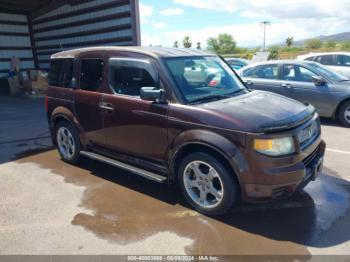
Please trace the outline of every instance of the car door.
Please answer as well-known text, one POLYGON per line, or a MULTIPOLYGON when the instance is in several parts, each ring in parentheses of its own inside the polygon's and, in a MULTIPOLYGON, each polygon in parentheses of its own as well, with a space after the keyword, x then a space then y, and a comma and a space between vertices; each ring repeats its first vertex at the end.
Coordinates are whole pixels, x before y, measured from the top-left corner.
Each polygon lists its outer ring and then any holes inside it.
POLYGON ((323 85, 319 86, 315 84, 312 78, 314 76, 318 76, 316 73, 306 67, 294 64, 283 64, 281 86, 285 90, 288 97, 292 98, 304 103, 309 103, 313 105, 321 115, 327 116, 329 113, 333 104, 332 96, 330 95, 331 91, 327 83, 323 85))
POLYGON ((350 79, 350 56, 348 55, 337 55, 336 58, 336 64, 333 68, 338 72, 342 74, 348 78, 350 79))
POLYGON ((75 91, 75 114, 78 121, 83 130, 83 138, 88 145, 92 147, 99 147, 104 145, 104 138, 101 132, 103 127, 102 116, 102 112, 100 107, 100 103, 102 100, 103 93, 101 92, 105 83, 104 78, 104 67, 106 58, 105 55, 98 53, 92 53, 88 54, 84 54, 79 57, 77 66, 78 70, 78 76, 77 83, 78 87, 75 91))
POLYGON ((263 90, 281 94, 284 95, 283 91, 280 87, 281 83, 279 77, 279 66, 276 62, 276 64, 272 64, 258 65, 254 67, 250 67, 243 71, 242 76, 243 81, 245 82, 248 88, 258 90, 263 90))
POLYGON ((138 164, 142 164, 141 160, 145 160, 155 164, 163 165, 168 146, 167 137, 167 124, 168 104, 154 102, 141 100, 140 95, 140 91, 142 87, 155 87, 160 88, 159 78, 154 66, 150 60, 146 59, 126 58, 117 57, 110 59, 108 63, 109 85, 111 92, 104 95, 103 100, 103 105, 107 107, 103 115, 104 123, 104 133, 106 140, 106 147, 113 153, 115 157, 124 157, 126 161, 134 161, 138 158, 138 164))

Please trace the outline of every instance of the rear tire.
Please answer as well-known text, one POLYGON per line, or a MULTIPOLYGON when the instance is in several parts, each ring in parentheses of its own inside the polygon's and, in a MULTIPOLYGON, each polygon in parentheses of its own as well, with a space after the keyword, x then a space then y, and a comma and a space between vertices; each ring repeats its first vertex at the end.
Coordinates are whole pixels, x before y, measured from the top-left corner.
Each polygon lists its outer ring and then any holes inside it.
POLYGON ((64 161, 71 164, 75 164, 79 161, 81 148, 79 138, 76 130, 70 123, 65 121, 62 121, 57 124, 56 128, 55 137, 56 135, 57 148, 63 161, 64 161))
POLYGON ((232 172, 225 167, 221 162, 209 154, 201 152, 197 152, 188 155, 181 161, 178 172, 179 183, 182 190, 183 194, 190 205, 199 212, 209 216, 216 216, 223 215, 229 212, 238 201, 238 186, 236 180, 233 176, 232 172))
POLYGON ((350 101, 346 101, 340 108, 337 116, 340 123, 344 126, 350 128, 350 101))

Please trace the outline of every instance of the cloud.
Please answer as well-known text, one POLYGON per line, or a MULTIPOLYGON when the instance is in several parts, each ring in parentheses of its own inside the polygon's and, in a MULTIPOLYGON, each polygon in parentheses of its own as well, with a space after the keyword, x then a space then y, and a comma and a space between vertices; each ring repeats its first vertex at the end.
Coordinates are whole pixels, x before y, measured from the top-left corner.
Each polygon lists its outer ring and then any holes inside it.
POLYGON ((170 8, 162 10, 160 12, 161 15, 166 16, 173 16, 180 15, 184 13, 184 10, 181 8, 170 8))
POLYGON ((141 23, 143 23, 144 24, 149 22, 148 17, 151 17, 154 13, 153 7, 149 5, 146 5, 142 3, 139 4, 140 11, 140 15, 141 23))
POLYGON ((244 0, 246 1, 238 0, 173 0, 174 3, 199 9, 205 9, 220 12, 230 12, 228 13, 239 12, 242 16, 249 17, 256 17, 254 18, 262 17, 286 19, 315 18, 325 19, 328 18, 333 18, 350 19, 349 4, 348 0, 327 1, 321 0, 283 0, 279 1, 273 0, 244 0))
MULTIPOLYGON (((183 38, 187 35, 191 37, 192 43, 201 42, 203 47, 206 47, 207 39, 211 37, 215 37, 221 33, 231 33, 239 46, 261 46, 263 41, 263 34, 259 23, 246 23, 244 24, 239 24, 223 26, 210 26, 199 29, 168 31, 159 31, 154 34, 148 34, 146 43, 143 40, 143 44, 148 45, 150 44, 167 46, 171 47, 175 41, 179 41, 181 43, 183 38), (156 41, 152 42, 152 35, 156 41)), ((324 23, 320 24, 318 19, 310 19, 306 22, 303 18, 296 21, 282 21, 278 23, 274 23, 267 28, 267 45, 283 42, 288 37, 293 36, 295 40, 299 40, 312 37, 323 34, 331 34, 336 33, 339 27, 347 28, 347 23, 344 21, 335 21, 332 19, 325 20, 324 23)))
POLYGON ((166 27, 167 27, 167 23, 163 22, 156 22, 152 24, 154 28, 158 29, 162 29, 166 27))

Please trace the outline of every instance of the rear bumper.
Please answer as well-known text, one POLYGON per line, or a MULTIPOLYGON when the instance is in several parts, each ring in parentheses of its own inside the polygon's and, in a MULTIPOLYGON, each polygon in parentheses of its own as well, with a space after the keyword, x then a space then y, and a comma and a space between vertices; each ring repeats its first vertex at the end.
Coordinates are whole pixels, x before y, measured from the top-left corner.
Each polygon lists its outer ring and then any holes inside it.
MULTIPOLYGON (((301 190, 310 182, 315 180, 321 173, 323 166, 323 162, 326 145, 322 139, 317 146, 316 145, 308 155, 300 161, 291 165, 280 168, 276 168, 277 172, 273 172, 274 180, 280 180, 284 182, 282 183, 261 184, 249 183, 243 185, 242 200, 245 202, 262 202, 286 198, 291 196, 296 192, 301 190), (288 178, 287 181, 283 178, 288 178)), ((261 170, 261 176, 271 176, 271 169, 267 170, 261 170)))

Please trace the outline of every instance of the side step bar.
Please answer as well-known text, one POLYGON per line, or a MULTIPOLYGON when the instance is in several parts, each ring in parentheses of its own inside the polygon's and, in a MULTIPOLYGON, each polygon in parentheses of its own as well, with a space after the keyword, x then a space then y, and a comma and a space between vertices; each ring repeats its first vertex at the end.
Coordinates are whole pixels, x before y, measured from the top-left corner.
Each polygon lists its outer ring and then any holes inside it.
POLYGON ((81 155, 83 155, 89 158, 100 161, 113 166, 129 171, 146 178, 155 181, 159 183, 164 183, 167 179, 164 177, 148 171, 142 169, 110 158, 91 152, 85 151, 81 151, 81 155))

